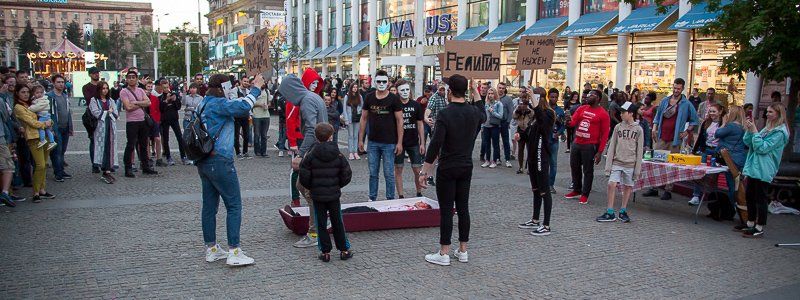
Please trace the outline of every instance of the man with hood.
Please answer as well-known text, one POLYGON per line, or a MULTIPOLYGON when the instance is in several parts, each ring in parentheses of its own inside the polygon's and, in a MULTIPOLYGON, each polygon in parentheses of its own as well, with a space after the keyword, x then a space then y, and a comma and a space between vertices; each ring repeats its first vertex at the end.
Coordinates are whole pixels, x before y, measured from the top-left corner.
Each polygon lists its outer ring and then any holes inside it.
MULTIPOLYGON (((290 186, 293 196, 300 192, 307 202, 310 210, 313 210, 313 204, 308 189, 297 183, 298 179, 298 175, 299 163, 305 155, 317 142, 314 133, 315 126, 319 123, 328 123, 327 110, 323 101, 319 94, 322 90, 322 78, 312 69, 306 69, 302 77, 302 81, 294 75, 288 75, 283 81, 279 88, 279 92, 286 98, 287 102, 299 108, 301 121, 300 127, 303 134, 302 143, 299 139, 296 146, 291 147, 291 150, 297 154, 292 160, 292 172, 290 186)), ((300 241, 296 242, 293 246, 300 248, 312 247, 317 245, 317 239, 315 219, 316 218, 309 218, 309 227, 308 234, 303 237, 300 241)))

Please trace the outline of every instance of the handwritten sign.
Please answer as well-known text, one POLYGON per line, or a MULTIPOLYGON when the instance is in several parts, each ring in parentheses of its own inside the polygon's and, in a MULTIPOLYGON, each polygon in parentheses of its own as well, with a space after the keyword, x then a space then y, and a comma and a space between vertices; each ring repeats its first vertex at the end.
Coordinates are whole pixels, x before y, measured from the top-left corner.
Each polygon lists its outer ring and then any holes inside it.
POLYGON ((268 34, 269 32, 269 28, 264 28, 244 39, 244 49, 246 62, 247 76, 253 76, 264 73, 272 69, 270 54, 270 46, 268 34))
POLYGON ((449 40, 445 42, 445 52, 439 56, 441 70, 444 77, 450 76, 454 74, 459 74, 467 78, 486 79, 495 79, 500 77, 500 69, 501 53, 500 43, 449 40))
POLYGON ((525 70, 548 69, 551 67, 554 54, 555 44, 556 37, 540 36, 526 36, 521 38, 518 53, 516 66, 517 70, 525 70))

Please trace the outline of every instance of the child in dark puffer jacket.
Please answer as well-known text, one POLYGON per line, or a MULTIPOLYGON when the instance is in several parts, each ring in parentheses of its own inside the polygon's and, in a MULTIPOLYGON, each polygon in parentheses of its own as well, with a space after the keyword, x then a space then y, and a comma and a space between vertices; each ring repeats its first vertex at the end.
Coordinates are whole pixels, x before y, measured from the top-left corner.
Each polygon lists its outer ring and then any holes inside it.
POLYGON ((347 185, 351 180, 352 172, 347 160, 340 152, 336 143, 331 140, 335 129, 329 123, 320 123, 315 128, 315 137, 320 143, 314 146, 301 162, 299 170, 299 180, 301 185, 309 188, 314 209, 316 219, 318 238, 318 244, 321 251, 319 258, 325 262, 330 262, 331 241, 326 229, 328 214, 330 216, 336 248, 340 251, 340 259, 345 260, 351 258, 353 254, 350 250, 350 244, 347 238, 342 220, 340 199, 341 195, 341 188, 347 185))

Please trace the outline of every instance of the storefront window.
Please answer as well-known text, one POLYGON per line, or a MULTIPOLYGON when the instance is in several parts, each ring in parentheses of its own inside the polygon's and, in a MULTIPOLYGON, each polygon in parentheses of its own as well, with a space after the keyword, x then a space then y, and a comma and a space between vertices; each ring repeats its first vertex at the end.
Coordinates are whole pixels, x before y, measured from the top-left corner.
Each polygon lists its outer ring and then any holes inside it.
POLYGON ((361 8, 361 27, 360 29, 361 41, 367 41, 369 38, 369 33, 370 27, 368 15, 368 4, 362 1, 361 8))
POLYGON ((734 74, 728 74, 726 70, 722 67, 722 59, 733 54, 737 48, 733 45, 725 45, 723 41, 699 37, 693 42, 692 61, 692 72, 690 82, 692 87, 704 91, 708 88, 712 87, 717 90, 716 96, 718 100, 727 105, 743 105, 745 86, 747 81, 738 79, 738 75, 734 74))
POLYGON ((541 19, 555 17, 564 17, 568 16, 569 10, 569 0, 539 0, 539 6, 538 19, 541 19))
POLYGON ((383 9, 379 9, 379 11, 383 11, 385 14, 382 16, 387 17, 393 17, 411 14, 415 13, 416 0, 385 0, 378 3, 382 3, 386 7, 383 9))
POLYGON ((675 73, 677 54, 677 37, 675 32, 670 33, 646 34, 635 34, 632 39, 630 82, 632 86, 643 91, 649 91, 656 92, 659 98, 671 93, 671 84, 675 77, 675 73))
POLYGON ((599 84, 608 85, 608 81, 614 81, 616 74, 616 68, 617 48, 616 37, 605 37, 603 38, 584 38, 581 48, 579 68, 580 68, 580 80, 581 84, 589 82, 595 87, 599 84))
POLYGON ((352 31, 351 26, 344 26, 343 29, 343 44, 346 44, 351 43, 352 39, 352 31))
POLYGON ((526 20, 526 6, 527 8, 526 0, 501 0, 502 10, 502 17, 503 23, 517 22, 526 20))
POLYGON ((556 47, 554 51, 553 63, 550 69, 533 71, 531 75, 533 86, 540 86, 547 89, 552 88, 557 88, 562 92, 566 85, 566 76, 567 44, 566 40, 562 39, 556 41, 556 47))
POLYGON ((583 14, 587 14, 591 13, 613 11, 618 10, 619 0, 583 0, 583 14))
POLYGON ((488 13, 489 15, 488 6, 488 1, 474 1, 469 4, 469 27, 485 26, 488 25, 488 13))
POLYGON ((317 13, 317 22, 316 24, 318 25, 316 29, 316 39, 315 46, 316 44, 318 48, 319 47, 322 45, 322 14, 317 13))

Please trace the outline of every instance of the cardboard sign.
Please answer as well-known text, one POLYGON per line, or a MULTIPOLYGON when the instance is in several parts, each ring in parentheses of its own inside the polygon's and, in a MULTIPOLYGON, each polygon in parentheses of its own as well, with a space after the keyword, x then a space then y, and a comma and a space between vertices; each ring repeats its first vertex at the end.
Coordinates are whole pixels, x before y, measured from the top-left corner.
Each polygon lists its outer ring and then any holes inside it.
POLYGON ((520 41, 516 67, 517 70, 526 70, 547 69, 551 68, 554 54, 555 44, 556 38, 548 36, 523 36, 520 41))
POLYGON ((253 76, 264 73, 272 69, 270 53, 270 44, 268 35, 269 31, 269 28, 264 28, 244 39, 244 49, 246 62, 245 66, 247 71, 247 76, 253 76))
POLYGON ((448 40, 445 44, 445 52, 440 55, 440 66, 443 78, 455 74, 459 74, 467 78, 484 79, 497 79, 500 75, 501 50, 500 43, 448 40))

